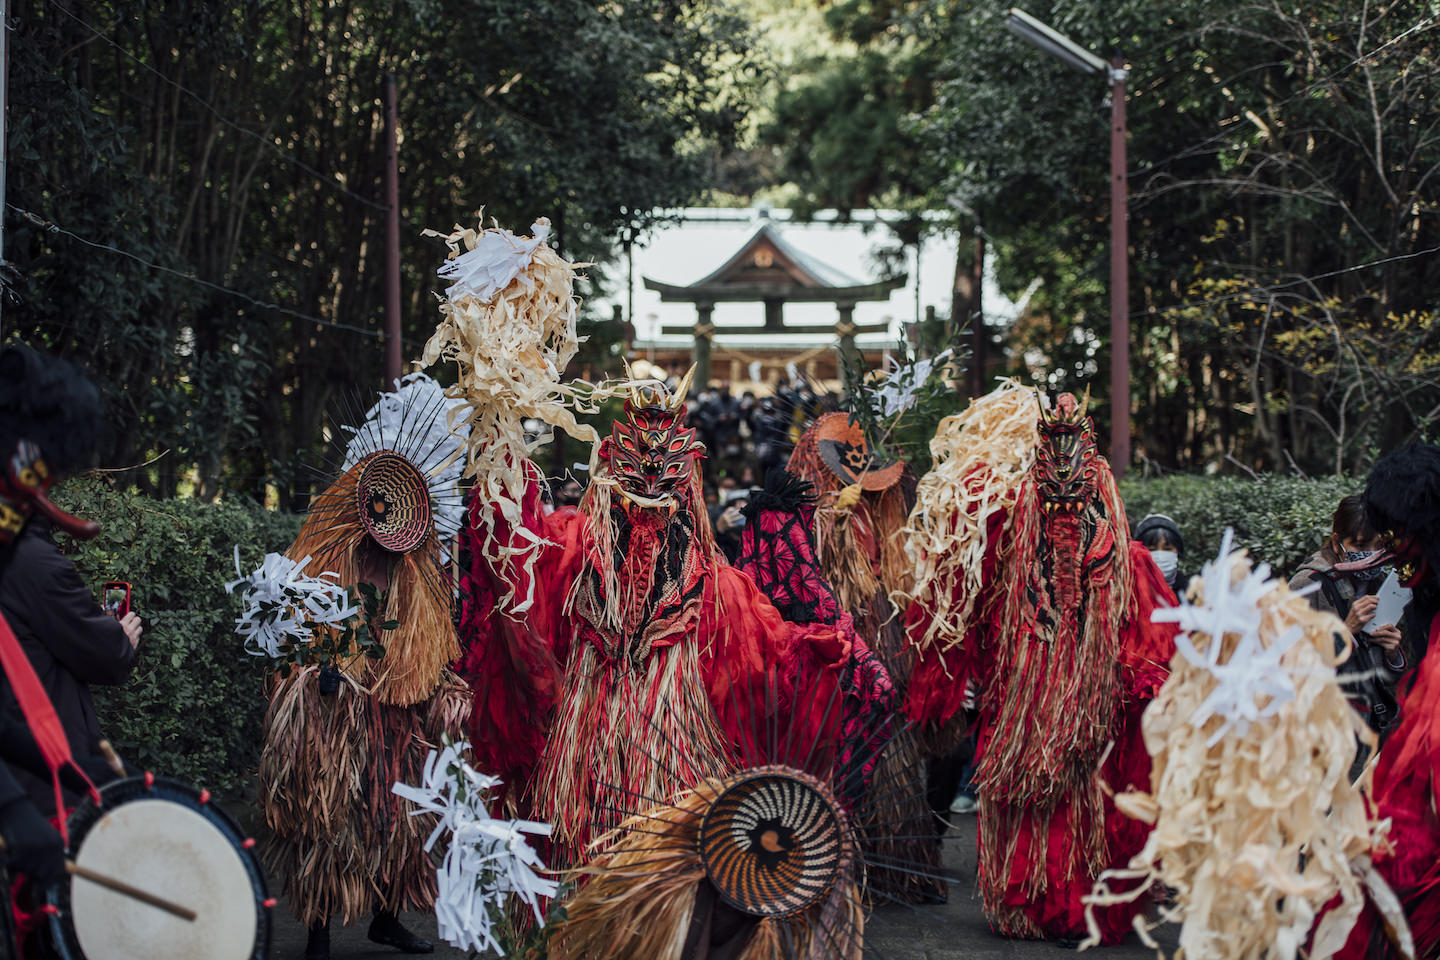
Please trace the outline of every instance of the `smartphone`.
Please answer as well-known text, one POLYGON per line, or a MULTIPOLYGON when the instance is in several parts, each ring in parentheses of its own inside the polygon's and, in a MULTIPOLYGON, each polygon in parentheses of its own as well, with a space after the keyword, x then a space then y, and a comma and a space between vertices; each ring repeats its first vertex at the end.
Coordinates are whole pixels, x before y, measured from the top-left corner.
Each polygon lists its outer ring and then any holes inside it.
POLYGON ((120 620, 130 612, 131 602, 131 584, 123 581, 110 581, 103 584, 102 589, 102 608, 120 620))
POLYGON ((1400 620, 1413 592, 1409 589, 1401 586, 1397 572, 1392 570, 1385 579, 1376 594, 1378 602, 1373 618, 1365 625, 1364 632, 1369 633, 1381 627, 1397 624, 1400 620))

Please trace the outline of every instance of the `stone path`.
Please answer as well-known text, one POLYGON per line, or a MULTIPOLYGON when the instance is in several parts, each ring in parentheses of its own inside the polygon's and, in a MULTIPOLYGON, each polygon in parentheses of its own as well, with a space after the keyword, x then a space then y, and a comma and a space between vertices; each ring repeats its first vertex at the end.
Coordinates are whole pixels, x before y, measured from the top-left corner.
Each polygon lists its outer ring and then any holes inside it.
MULTIPOLYGON (((946 866, 961 881, 952 886, 948 905, 918 908, 887 906, 873 914, 867 927, 867 956, 889 960, 998 960, 1002 958, 1075 958, 1075 951, 1044 943, 1005 940, 990 933, 975 893, 976 859, 973 818, 964 818, 962 835, 947 843, 946 866)), ((393 950, 370 943, 365 937, 366 923, 332 930, 332 956, 337 960, 354 958, 393 958, 402 956, 393 950)), ((277 909, 272 955, 277 960, 302 960, 306 932, 282 908, 277 909)), ((437 942, 435 957, 460 958, 467 954, 439 943, 432 914, 408 914, 403 919, 412 930, 437 942)), ((1125 945, 1085 952, 1102 960, 1125 960, 1154 957, 1154 953, 1133 937, 1125 945)), ((1168 952, 1173 951, 1173 935, 1166 944, 1168 952)))

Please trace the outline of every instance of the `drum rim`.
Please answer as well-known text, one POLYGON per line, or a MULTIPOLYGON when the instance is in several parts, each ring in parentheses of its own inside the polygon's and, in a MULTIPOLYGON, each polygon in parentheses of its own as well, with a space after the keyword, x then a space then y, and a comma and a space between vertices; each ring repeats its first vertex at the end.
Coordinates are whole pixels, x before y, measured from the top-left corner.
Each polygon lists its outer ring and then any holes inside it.
MULTIPOLYGON (((113 780, 98 789, 102 800, 98 806, 88 794, 76 805, 67 822, 69 845, 67 852, 77 849, 104 812, 131 800, 152 797, 174 801, 178 796, 188 799, 192 808, 230 840, 240 856, 255 893, 257 929, 251 960, 262 960, 269 956, 272 933, 272 905, 265 873, 252 845, 246 848, 245 843, 249 839, 232 816, 207 796, 209 791, 175 779, 147 774, 113 780)), ((87 960, 71 923, 69 883, 62 882, 48 891, 47 902, 55 911, 49 915, 49 927, 54 946, 63 960, 87 960)))

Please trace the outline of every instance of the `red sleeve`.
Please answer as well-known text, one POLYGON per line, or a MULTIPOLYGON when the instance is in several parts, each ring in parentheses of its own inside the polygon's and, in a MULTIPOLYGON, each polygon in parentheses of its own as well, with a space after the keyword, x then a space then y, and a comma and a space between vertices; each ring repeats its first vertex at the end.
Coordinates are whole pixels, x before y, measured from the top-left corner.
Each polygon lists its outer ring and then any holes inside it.
MULTIPOLYGON (((463 652, 459 670, 472 687, 471 741, 478 768, 511 784, 525 783, 544 746, 547 718, 556 700, 559 675, 555 647, 569 635, 559 627, 560 607, 569 585, 557 582, 571 558, 558 544, 544 546, 530 571, 516 563, 499 572, 485 554, 487 533, 493 538, 489 544, 519 544, 524 540, 500 515, 473 496, 467 508, 467 524, 460 534, 462 569, 460 584, 461 617, 458 630, 463 652), (512 605, 533 595, 532 608, 517 617, 501 611, 501 603, 513 588, 512 605)), ((522 499, 521 525, 540 538, 564 532, 565 527, 548 528, 543 518, 538 485, 531 483, 522 499)))
POLYGON ((1153 699, 1167 678, 1169 664, 1175 653, 1176 625, 1171 623, 1153 623, 1151 617, 1157 608, 1177 606, 1177 599, 1146 548, 1137 541, 1130 541, 1128 559, 1131 567, 1132 595, 1131 614, 1123 629, 1121 657, 1127 699, 1146 701, 1153 699))
POLYGON ((706 606, 701 619, 702 664, 711 703, 725 734, 744 762, 751 763, 771 762, 769 746, 776 722, 790 709, 793 675, 789 661, 796 627, 785 620, 747 575, 732 566, 717 563, 713 569, 713 586, 702 601, 706 606))
MULTIPOLYGON (((928 630, 935 613, 924 601, 913 602, 906 613, 905 621, 909 646, 917 650, 917 657, 907 690, 906 712, 910 720, 918 725, 943 728, 956 726, 963 719, 962 708, 966 686, 970 680, 985 680, 982 648, 988 632, 986 602, 990 585, 995 581, 1000 545, 1006 516, 1004 512, 998 512, 990 517, 981 593, 975 603, 962 643, 941 652, 934 644, 921 645, 920 641, 928 630)), ((960 584, 936 587, 959 592, 960 584)))

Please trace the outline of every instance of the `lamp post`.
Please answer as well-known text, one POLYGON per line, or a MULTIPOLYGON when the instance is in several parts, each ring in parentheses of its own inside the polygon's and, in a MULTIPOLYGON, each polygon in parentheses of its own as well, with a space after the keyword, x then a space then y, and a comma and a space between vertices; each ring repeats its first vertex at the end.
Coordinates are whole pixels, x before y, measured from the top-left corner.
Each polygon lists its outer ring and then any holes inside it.
POLYGON ((1128 237, 1125 87, 1128 74, 1123 58, 1118 52, 1108 63, 1036 18, 1017 8, 1010 8, 1005 25, 1017 36, 1086 75, 1106 75, 1111 83, 1111 342, 1110 368, 1111 390, 1111 433, 1110 456, 1112 470, 1117 479, 1125 475, 1130 459, 1129 289, 1128 276, 1128 237))

